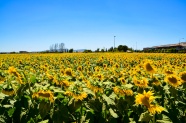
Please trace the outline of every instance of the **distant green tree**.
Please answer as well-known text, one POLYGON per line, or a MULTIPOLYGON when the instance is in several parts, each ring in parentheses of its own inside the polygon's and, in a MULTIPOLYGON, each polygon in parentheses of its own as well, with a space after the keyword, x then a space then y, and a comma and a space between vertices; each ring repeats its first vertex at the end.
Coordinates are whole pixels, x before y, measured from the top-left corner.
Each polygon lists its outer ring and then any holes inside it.
POLYGON ((108 49, 108 52, 113 52, 113 47, 112 47, 108 49))
POLYGON ((96 51, 95 49, 95 52, 99 52, 100 49, 98 47, 96 51))
POLYGON ((118 51, 120 52, 124 51, 122 52, 126 52, 128 49, 129 48, 125 45, 119 45, 118 47, 118 51))
POLYGON ((69 48, 69 53, 73 53, 73 48, 71 48, 70 50, 69 48))
POLYGON ((93 51, 89 50, 84 50, 83 54, 84 53, 91 53, 93 51))

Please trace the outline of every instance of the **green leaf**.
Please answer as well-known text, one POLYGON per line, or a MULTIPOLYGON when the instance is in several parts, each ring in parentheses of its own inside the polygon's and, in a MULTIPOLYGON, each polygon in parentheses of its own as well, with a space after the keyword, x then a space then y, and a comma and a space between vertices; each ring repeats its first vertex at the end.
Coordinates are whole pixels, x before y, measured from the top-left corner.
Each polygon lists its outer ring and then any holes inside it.
POLYGON ((143 113, 140 115, 139 121, 141 122, 144 121, 145 122, 149 122, 153 117, 153 115, 149 115, 151 114, 147 111, 143 113))
POLYGON ((111 115, 115 118, 118 118, 118 115, 114 112, 112 108, 110 108, 109 111, 111 115))
POLYGON ((30 82, 34 83, 37 82, 36 77, 37 76, 31 76, 30 81, 30 82))
POLYGON ((49 121, 50 120, 46 120, 42 121, 37 123, 48 123, 49 121))
POLYGON ((50 104, 51 103, 45 102, 43 99, 39 105, 39 112, 43 120, 44 118, 50 110, 51 107, 50 104))
POLYGON ((104 94, 102 96, 105 101, 106 101, 108 105, 112 105, 110 104, 115 105, 115 103, 112 99, 108 97, 104 94))
POLYGON ((2 93, 0 93, 0 100, 4 99, 6 95, 2 93))
POLYGON ((35 123, 34 119, 33 118, 29 118, 31 119, 26 123, 35 123))
POLYGON ((12 117, 13 114, 16 108, 16 107, 9 109, 8 112, 8 116, 11 117, 12 117))
POLYGON ((114 100, 115 100, 115 99, 117 96, 114 92, 108 97, 110 98, 114 100))
POLYGON ((6 123, 5 119, 6 121, 6 117, 4 115, 0 115, 0 123, 6 123))
POLYGON ((12 108, 12 105, 3 105, 3 107, 8 108, 12 108))
POLYGON ((54 111, 52 118, 54 122, 55 123, 63 123, 63 121, 66 123, 66 122, 70 122, 68 121, 72 119, 73 118, 69 115, 68 108, 66 106, 62 105, 60 105, 58 109, 54 111))
POLYGON ((162 114, 163 117, 162 120, 158 120, 155 122, 160 123, 173 123, 170 119, 170 118, 165 115, 162 114))
POLYGON ((128 88, 126 89, 130 89, 134 86, 131 84, 125 84, 124 87, 128 88))
POLYGON ((91 94, 91 95, 95 96, 95 93, 89 89, 85 88, 83 88, 83 91, 87 93, 87 94, 91 94))

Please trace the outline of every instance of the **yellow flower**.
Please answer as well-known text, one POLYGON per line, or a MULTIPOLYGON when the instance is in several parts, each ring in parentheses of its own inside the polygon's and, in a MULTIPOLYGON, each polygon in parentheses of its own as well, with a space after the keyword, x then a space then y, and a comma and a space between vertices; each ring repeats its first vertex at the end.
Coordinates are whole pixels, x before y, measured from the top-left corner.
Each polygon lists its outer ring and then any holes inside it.
POLYGON ((135 75, 133 78, 133 80, 134 84, 139 87, 144 88, 148 87, 148 80, 145 78, 143 78, 140 80, 137 79, 135 75))
POLYGON ((128 96, 132 96, 133 95, 133 91, 129 89, 125 89, 127 90, 123 90, 124 94, 128 96))
POLYGON ((152 91, 149 91, 147 92, 144 90, 143 94, 138 93, 138 96, 137 94, 135 98, 135 102, 138 106, 140 104, 141 105, 145 105, 148 109, 150 107, 150 103, 154 101, 155 97, 153 95, 152 91))
POLYGON ((125 78, 123 77, 122 77, 119 79, 122 84, 126 84, 125 78))
POLYGON ((65 69, 64 75, 67 76, 73 76, 73 72, 71 68, 66 68, 68 69, 65 69))
POLYGON ((82 66, 78 66, 77 70, 81 72, 82 70, 82 66))
POLYGON ((10 69, 7 71, 11 74, 13 74, 17 72, 15 68, 12 66, 8 68, 10 69))
POLYGON ((95 72, 100 72, 100 68, 97 66, 93 69, 95 69, 95 72))
POLYGON ((66 91, 65 94, 65 95, 70 96, 72 96, 76 101, 81 100, 81 101, 88 96, 87 95, 85 92, 83 92, 79 93, 81 94, 76 94, 70 91, 66 91))
POLYGON ((157 77, 153 78, 152 82, 153 80, 153 83, 152 84, 156 86, 158 86, 162 83, 156 78, 157 77))
POLYGON ((90 81, 87 81, 87 87, 93 91, 95 93, 99 92, 102 93, 103 93, 103 88, 99 87, 95 85, 91 85, 90 81))
POLYGON ((2 93, 6 95, 13 96, 15 93, 16 92, 12 89, 4 89, 3 88, 2 93))
POLYGON ((69 87, 70 86, 70 82, 67 80, 62 80, 60 83, 60 85, 62 85, 66 87, 69 87))
POLYGON ((17 71, 15 67, 14 69, 13 65, 11 68, 10 66, 8 72, 11 74, 13 74, 17 77, 21 76, 20 75, 17 71))
POLYGON ((33 93, 32 98, 44 98, 49 99, 49 100, 52 104, 54 101, 54 97, 53 93, 49 90, 48 91, 40 90, 39 92, 33 93))
POLYGON ((144 68, 147 72, 154 73, 155 73, 155 68, 153 67, 151 62, 150 61, 146 61, 144 64, 144 68))
POLYGON ((170 75, 165 77, 165 82, 168 82, 171 86, 176 87, 182 84, 180 80, 177 76, 173 75, 170 75))
POLYGON ((182 82, 186 82, 186 71, 182 72, 180 72, 179 75, 182 82))
POLYGON ((100 81, 104 80, 104 75, 102 74, 98 74, 96 75, 95 75, 98 79, 100 81))
POLYGON ((113 89, 114 93, 118 94, 120 91, 118 87, 113 87, 113 89))
POLYGON ((117 87, 113 87, 113 90, 115 94, 123 95, 132 96, 133 95, 133 91, 129 89, 121 89, 116 86, 117 87))
POLYGON ((5 77, 0 76, 0 84, 4 82, 6 80, 5 77))
POLYGON ((150 105, 150 108, 149 106, 148 110, 151 114, 155 114, 158 113, 158 114, 165 110, 164 108, 158 105, 150 105))
POLYGON ((168 75, 172 75, 176 73, 169 69, 164 69, 163 73, 164 71, 164 74, 168 75))
POLYGON ((103 64, 103 67, 106 68, 107 68, 107 64, 103 64))

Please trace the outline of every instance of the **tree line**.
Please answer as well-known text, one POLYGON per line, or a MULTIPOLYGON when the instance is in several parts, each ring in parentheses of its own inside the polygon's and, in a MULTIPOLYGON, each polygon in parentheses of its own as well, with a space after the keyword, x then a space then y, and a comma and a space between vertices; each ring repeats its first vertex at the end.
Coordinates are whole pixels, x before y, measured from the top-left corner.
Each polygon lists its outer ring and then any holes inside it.
MULTIPOLYGON (((127 47, 129 46, 123 45, 119 45, 119 46, 114 48, 112 47, 108 48, 110 49, 105 48, 99 49, 101 48, 97 48, 94 52, 127 52, 128 50, 131 51, 132 51, 132 48, 127 47)), ((50 48, 48 52, 59 52, 64 53, 62 52, 67 52, 71 53, 75 51, 74 50, 73 48, 69 49, 65 48, 65 44, 63 43, 57 43, 50 45, 50 48)), ((93 52, 92 50, 85 50, 82 52, 87 53, 93 52)))

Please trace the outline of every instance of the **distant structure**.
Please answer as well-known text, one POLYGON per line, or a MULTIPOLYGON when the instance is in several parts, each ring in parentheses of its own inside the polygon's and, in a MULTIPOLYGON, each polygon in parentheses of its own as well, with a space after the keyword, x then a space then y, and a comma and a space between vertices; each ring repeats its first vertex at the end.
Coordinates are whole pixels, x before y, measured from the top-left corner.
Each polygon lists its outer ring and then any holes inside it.
POLYGON ((30 53, 27 51, 19 51, 19 53, 30 53))
POLYGON ((143 48, 143 51, 156 50, 162 50, 173 49, 177 50, 177 51, 186 49, 186 42, 179 42, 181 43, 173 44, 162 45, 158 46, 148 47, 143 48))

